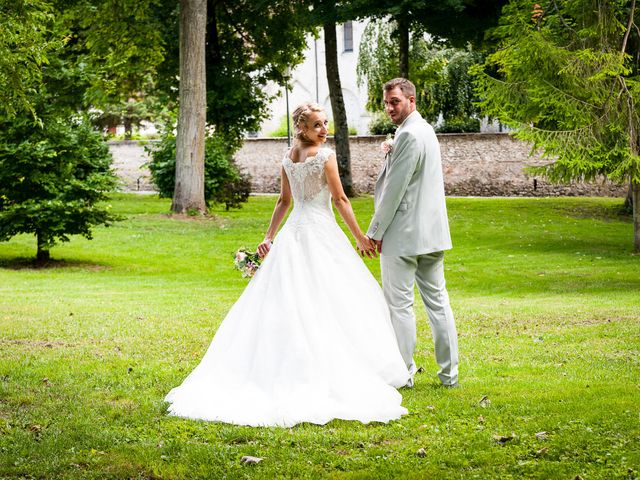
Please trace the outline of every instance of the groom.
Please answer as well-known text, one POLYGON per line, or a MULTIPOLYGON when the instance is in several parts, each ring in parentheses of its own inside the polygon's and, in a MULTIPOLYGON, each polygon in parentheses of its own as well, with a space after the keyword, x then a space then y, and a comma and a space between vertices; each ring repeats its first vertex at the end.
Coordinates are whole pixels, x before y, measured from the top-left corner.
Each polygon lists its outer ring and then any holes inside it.
POLYGON ((458 364, 457 333, 444 278, 444 251, 452 248, 447 216, 439 144, 433 129, 415 109, 416 88, 408 79, 396 78, 384 84, 384 101, 386 113, 397 126, 393 144, 380 173, 375 188, 375 212, 366 235, 375 242, 381 255, 380 259, 384 294, 390 310, 391 318, 400 350, 411 375, 407 387, 413 387, 413 377, 417 369, 413 358, 416 342, 416 324, 413 310, 414 286, 416 282, 428 314, 435 346, 436 360, 440 367, 438 375, 444 386, 455 387, 458 382, 458 364))

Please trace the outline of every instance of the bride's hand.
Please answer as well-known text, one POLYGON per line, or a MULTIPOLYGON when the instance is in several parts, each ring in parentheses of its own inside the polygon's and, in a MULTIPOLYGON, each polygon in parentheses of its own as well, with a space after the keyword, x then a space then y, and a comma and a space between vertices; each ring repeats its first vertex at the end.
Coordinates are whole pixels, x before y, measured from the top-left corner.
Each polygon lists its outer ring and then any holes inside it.
POLYGON ((259 253, 260 258, 264 258, 268 253, 272 245, 272 244, 271 240, 267 239, 266 238, 263 242, 258 245, 257 249, 258 255, 259 253))
POLYGON ((374 241, 369 238, 365 236, 363 236, 356 240, 356 246, 362 257, 366 256, 370 258, 374 258, 377 256, 376 247, 374 241))

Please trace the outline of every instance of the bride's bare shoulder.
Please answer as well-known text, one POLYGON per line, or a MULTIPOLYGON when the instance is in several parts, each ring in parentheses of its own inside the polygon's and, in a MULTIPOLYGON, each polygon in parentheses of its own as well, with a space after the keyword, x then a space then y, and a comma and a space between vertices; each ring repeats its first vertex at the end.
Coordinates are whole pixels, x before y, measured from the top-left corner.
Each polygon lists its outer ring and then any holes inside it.
POLYGON ((296 163, 300 161, 301 159, 301 151, 299 147, 300 146, 294 146, 289 149, 288 154, 288 155, 292 162, 296 163))

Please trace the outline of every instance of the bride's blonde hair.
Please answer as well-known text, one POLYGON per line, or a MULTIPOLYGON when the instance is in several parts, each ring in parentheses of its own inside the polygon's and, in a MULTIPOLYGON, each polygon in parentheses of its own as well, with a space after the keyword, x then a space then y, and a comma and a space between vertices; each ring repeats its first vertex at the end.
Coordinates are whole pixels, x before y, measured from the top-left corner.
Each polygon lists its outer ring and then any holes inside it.
POLYGON ((294 111, 292 115, 293 119, 293 124, 296 131, 296 135, 295 137, 298 142, 304 142, 308 140, 304 133, 303 128, 305 126, 310 115, 315 112, 323 112, 325 108, 314 102, 306 102, 299 105, 294 111))

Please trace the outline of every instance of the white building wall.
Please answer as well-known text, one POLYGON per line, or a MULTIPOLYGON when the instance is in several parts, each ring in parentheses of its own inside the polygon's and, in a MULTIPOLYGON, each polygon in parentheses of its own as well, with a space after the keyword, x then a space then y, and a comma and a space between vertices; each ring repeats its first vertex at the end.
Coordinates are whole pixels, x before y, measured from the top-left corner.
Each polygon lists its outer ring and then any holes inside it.
MULTIPOLYGON (((293 111, 297 105, 306 101, 314 101, 325 107, 330 120, 333 119, 330 102, 328 84, 326 74, 324 37, 322 29, 317 39, 310 34, 307 38, 308 47, 305 53, 305 60, 292 71, 291 88, 289 95, 289 111, 293 111)), ((336 30, 337 36, 339 68, 344 100, 349 127, 354 127, 360 135, 368 134, 368 124, 371 118, 370 113, 366 111, 367 95, 366 85, 358 86, 356 71, 359 46, 366 22, 352 22, 353 34, 353 51, 344 51, 344 25, 337 25, 336 30)), ((287 108, 284 88, 272 84, 267 87, 268 93, 273 94, 280 91, 280 96, 270 105, 271 117, 262 124, 259 136, 265 136, 277 129, 285 116, 287 108)))

